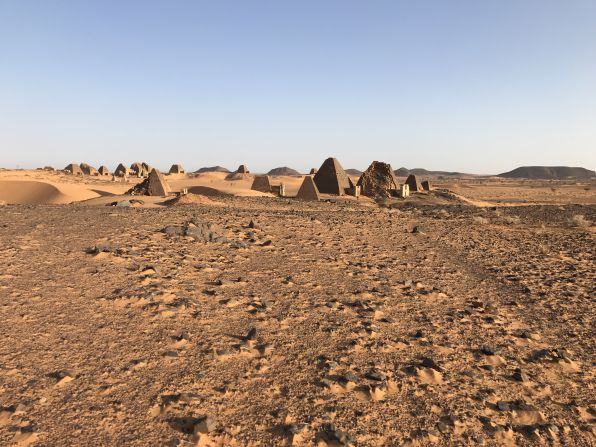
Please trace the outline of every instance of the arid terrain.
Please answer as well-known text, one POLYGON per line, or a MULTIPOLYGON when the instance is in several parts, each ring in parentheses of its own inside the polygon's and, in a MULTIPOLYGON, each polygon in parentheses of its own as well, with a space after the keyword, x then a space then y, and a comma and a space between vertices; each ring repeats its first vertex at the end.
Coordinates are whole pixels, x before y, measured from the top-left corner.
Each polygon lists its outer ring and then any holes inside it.
MULTIPOLYGON (((588 446, 596 444, 595 373, 596 183, 489 179, 433 179, 436 191, 376 203, 368 198, 305 202, 250 190, 250 180, 226 181, 224 173, 166 176, 173 190, 188 189, 191 194, 170 202, 163 198, 145 197, 133 206, 106 206, 131 197, 121 195, 135 183, 38 171, 1 171, 0 180, 0 298, 0 446, 254 446, 547 445, 588 446)), ((288 176, 277 179, 286 183, 289 196, 296 193, 302 178, 288 176)))

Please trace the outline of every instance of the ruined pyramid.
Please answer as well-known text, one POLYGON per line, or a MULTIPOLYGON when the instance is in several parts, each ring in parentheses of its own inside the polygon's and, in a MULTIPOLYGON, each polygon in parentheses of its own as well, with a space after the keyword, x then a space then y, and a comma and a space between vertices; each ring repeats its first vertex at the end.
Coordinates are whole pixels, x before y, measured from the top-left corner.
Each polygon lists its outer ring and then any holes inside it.
POLYGON ((375 198, 378 197, 390 197, 398 187, 398 182, 392 169, 390 164, 376 161, 373 161, 366 171, 361 176, 358 181, 357 185, 361 187, 361 193, 366 196, 375 198))
POLYGON ((414 174, 410 174, 407 178, 405 183, 409 186, 410 193, 411 192, 418 192, 423 190, 423 188, 421 184, 419 179, 414 174))
POLYGON ((263 192, 271 192, 271 188, 272 190, 270 179, 268 175, 258 175, 260 176, 255 176, 255 177, 252 184, 251 189, 252 190, 263 192))
POLYGON ((132 188, 125 194, 132 195, 161 196, 167 196, 171 191, 169 186, 163 175, 155 167, 149 174, 147 178, 142 182, 136 185, 132 188))

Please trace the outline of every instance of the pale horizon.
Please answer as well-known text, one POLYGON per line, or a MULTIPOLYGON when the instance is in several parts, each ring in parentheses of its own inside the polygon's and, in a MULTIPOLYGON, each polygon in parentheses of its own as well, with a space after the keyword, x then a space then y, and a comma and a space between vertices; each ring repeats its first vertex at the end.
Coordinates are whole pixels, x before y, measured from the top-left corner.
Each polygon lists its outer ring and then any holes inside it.
POLYGON ((31 2, 7 1, 0 3, 0 52, 4 61, 0 77, 0 168, 35 168, 49 165, 60 169, 72 162, 113 167, 122 162, 146 161, 163 169, 178 162, 190 170, 218 164, 232 170, 242 163, 257 173, 285 165, 302 172, 319 166, 326 157, 337 157, 345 168, 365 169, 373 159, 390 163, 395 170, 401 167, 492 175, 523 166, 574 166, 596 168, 596 33, 596 4, 588 2, 505 1, 491 4, 468 1, 419 3, 334 1, 289 3, 255 2, 130 2, 31 2))

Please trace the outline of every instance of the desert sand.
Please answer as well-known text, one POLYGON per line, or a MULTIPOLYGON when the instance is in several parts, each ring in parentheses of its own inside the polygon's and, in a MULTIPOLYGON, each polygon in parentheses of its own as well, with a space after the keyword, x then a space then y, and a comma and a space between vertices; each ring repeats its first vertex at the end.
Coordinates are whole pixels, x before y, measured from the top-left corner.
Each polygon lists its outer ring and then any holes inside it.
MULTIPOLYGON (((587 446, 596 444, 594 386, 594 335, 596 184, 592 182, 551 182, 493 179, 432 179, 435 190, 405 199, 333 198, 314 203, 250 190, 251 179, 226 181, 226 173, 164 175, 173 191, 189 190, 181 197, 135 197, 123 194, 142 179, 112 181, 111 177, 72 176, 60 172, 0 170, 0 359, 0 445, 31 446, 237 446, 564 445, 587 446), (126 200, 133 206, 108 206, 126 200)), ((295 194, 303 181, 301 175, 272 178, 286 185, 288 197, 295 194)))

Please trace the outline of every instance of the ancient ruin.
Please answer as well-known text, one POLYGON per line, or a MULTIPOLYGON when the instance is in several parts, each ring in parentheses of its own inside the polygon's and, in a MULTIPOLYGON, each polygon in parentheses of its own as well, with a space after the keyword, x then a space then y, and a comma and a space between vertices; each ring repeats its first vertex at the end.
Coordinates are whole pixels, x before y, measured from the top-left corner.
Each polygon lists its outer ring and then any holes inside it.
POLYGON ((284 183, 280 183, 279 185, 271 185, 271 192, 276 195, 280 197, 285 197, 286 193, 285 191, 285 187, 284 183))
POLYGON ((373 161, 367 169, 361 176, 357 184, 361 189, 361 193, 366 196, 374 198, 385 197, 385 198, 390 197, 395 194, 399 184, 391 167, 390 164, 377 161, 373 161))
POLYGON ((79 166, 84 175, 91 175, 95 176, 99 175, 99 173, 97 169, 90 165, 86 163, 81 163, 80 166, 79 166))
POLYGON ((184 168, 179 164, 173 164, 170 169, 169 172, 169 174, 184 174, 185 172, 184 168))
POLYGON ((64 172, 65 171, 73 175, 83 175, 83 171, 81 170, 80 166, 74 163, 71 163, 64 168, 64 172))
POLYGON ((421 185, 424 191, 430 191, 432 188, 431 184, 429 180, 426 180, 422 181, 421 185))
POLYGON ((346 193, 346 189, 350 188, 350 182, 348 176, 337 159, 333 158, 327 158, 314 176, 314 181, 320 193, 339 195, 343 195, 346 193))
POLYGON ((270 181, 270 177, 267 175, 258 175, 260 176, 255 176, 251 187, 251 190, 259 191, 268 193, 272 191, 272 186, 270 181))
POLYGON ((296 199, 303 200, 312 201, 316 201, 320 200, 319 191, 314 181, 312 176, 308 175, 310 176, 305 176, 296 196, 296 199))
POLYGON ((406 178, 406 183, 409 187, 409 191, 412 192, 419 192, 423 190, 422 186, 419 180, 416 175, 412 174, 411 174, 406 178))
POLYGON ((114 170, 114 175, 118 177, 123 177, 129 174, 129 170, 126 166, 121 163, 117 166, 117 167, 115 171, 114 170))
POLYGON ((410 196, 409 185, 407 184, 401 184, 398 189, 397 192, 398 197, 402 198, 406 198, 410 196))
POLYGON ((125 194, 132 195, 161 196, 167 196, 171 191, 169 186, 162 173, 154 168, 149 174, 147 178, 142 182, 136 185, 132 188, 125 194))

